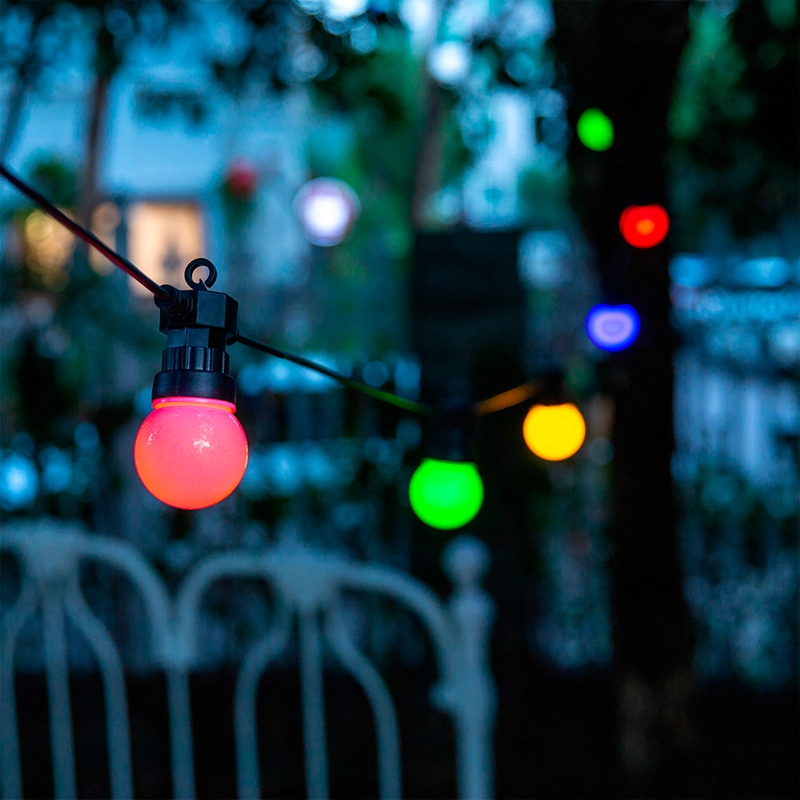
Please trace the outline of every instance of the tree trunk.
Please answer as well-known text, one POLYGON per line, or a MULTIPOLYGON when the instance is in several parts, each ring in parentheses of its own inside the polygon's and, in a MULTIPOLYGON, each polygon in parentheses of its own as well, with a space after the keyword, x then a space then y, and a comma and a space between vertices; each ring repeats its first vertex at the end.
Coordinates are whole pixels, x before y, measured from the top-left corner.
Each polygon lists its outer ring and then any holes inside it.
POLYGON ((90 99, 84 167, 80 206, 83 221, 87 226, 91 224, 91 215, 99 199, 98 187, 100 159, 102 155, 107 123, 108 99, 110 82, 121 63, 114 37, 101 17, 97 22, 94 61, 94 83, 90 99))
POLYGON ((98 187, 99 167, 104 137, 108 102, 109 77, 98 73, 95 77, 90 102, 81 201, 81 214, 84 224, 90 225, 92 212, 98 201, 98 187))
POLYGON ((673 368, 674 338, 669 319, 668 243, 640 251, 623 242, 619 229, 619 215, 628 205, 666 204, 667 118, 681 50, 688 38, 688 3, 657 0, 645 3, 598 0, 591 2, 555 1, 557 55, 566 68, 572 127, 584 109, 597 106, 613 120, 616 140, 609 151, 593 152, 574 140, 568 153, 573 180, 573 203, 595 252, 606 302, 632 304, 641 317, 641 332, 633 346, 609 358, 603 378, 615 402, 611 581, 615 661, 618 683, 618 746, 627 792, 633 796, 684 795, 691 793, 690 767, 693 736, 690 720, 692 627, 683 593, 677 530, 677 511, 670 468, 673 449, 673 368))
MULTIPOLYGON (((98 186, 100 167, 107 126, 108 96, 111 78, 119 65, 119 61, 115 52, 113 36, 101 20, 96 34, 93 84, 89 100, 85 151, 82 177, 78 202, 80 220, 87 228, 91 228, 93 212, 101 198, 98 186)), ((73 277, 84 279, 90 276, 88 245, 79 243, 73 266, 73 277)))
POLYGON ((411 200, 411 220, 416 231, 426 228, 426 207, 430 197, 441 183, 444 145, 441 127, 444 115, 444 102, 442 89, 426 70, 424 91, 425 115, 418 148, 415 166, 411 200))

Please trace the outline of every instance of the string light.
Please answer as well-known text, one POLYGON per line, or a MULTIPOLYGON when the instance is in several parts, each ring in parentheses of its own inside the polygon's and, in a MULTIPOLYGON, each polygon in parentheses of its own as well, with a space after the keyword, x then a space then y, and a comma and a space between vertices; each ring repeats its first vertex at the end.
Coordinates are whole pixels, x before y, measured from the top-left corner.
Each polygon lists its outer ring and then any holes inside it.
POLYGON ((244 430, 235 416, 236 383, 228 371, 229 360, 225 344, 237 331, 238 303, 225 294, 209 291, 217 276, 216 268, 209 260, 200 258, 189 263, 184 274, 190 291, 180 291, 172 288, 169 299, 157 302, 161 309, 160 329, 168 338, 162 361, 162 370, 154 377, 152 411, 140 426, 134 445, 134 461, 140 478, 147 489, 162 502, 181 509, 200 509, 216 504, 231 494, 240 483, 247 465, 248 445, 244 430), (194 274, 198 268, 208 269, 208 276, 203 280, 195 281, 194 274))
POLYGON ((638 314, 632 306, 625 304, 617 306, 603 305, 598 305, 592 308, 586 319, 586 330, 590 339, 597 347, 609 351, 616 351, 624 349, 631 345, 637 338, 640 326, 638 314))
POLYGON ((412 508, 418 518, 430 526, 438 529, 449 530, 464 526, 476 516, 482 505, 484 494, 483 482, 474 463, 461 462, 439 459, 425 458, 413 473, 409 486, 409 500, 412 508))
POLYGON ((619 224, 622 235, 626 242, 635 247, 643 249, 654 247, 663 241, 669 231, 669 216, 663 207, 656 204, 644 206, 629 206, 621 214, 619 224))
POLYGON ((582 113, 577 121, 576 130, 578 138, 587 148, 597 151, 606 151, 612 146, 614 139, 614 129, 612 121, 600 110, 596 108, 589 108, 582 113))
MULTIPOLYGON (((185 269, 185 279, 191 290, 179 290, 169 285, 161 286, 0 164, 0 173, 44 211, 151 292, 161 312, 160 329, 169 336, 160 371, 153 384, 153 410, 141 425, 134 446, 134 458, 138 474, 146 487, 158 499, 177 508, 198 509, 213 505, 231 494, 241 481, 247 467, 248 445, 245 433, 235 416, 236 384, 229 372, 226 345, 236 342, 310 369, 343 385, 410 412, 425 415, 442 414, 441 409, 413 401, 358 381, 305 358, 285 352, 241 334, 237 326, 237 302, 224 293, 209 291, 218 276, 215 266, 205 258, 194 259, 185 269), (209 271, 206 279, 195 280, 193 272, 203 266, 209 271)), ((473 519, 483 503, 484 488, 475 463, 425 457, 409 483, 409 497, 413 510, 426 524, 445 530, 461 527, 473 519)), ((462 415, 472 419, 508 408, 530 398, 543 388, 537 381, 505 391, 461 411, 462 415)), ((580 447, 585 431, 584 425, 578 443, 573 429, 570 447, 538 446, 544 458, 565 458, 580 447), (566 455, 552 455, 558 449, 566 455)), ((352 208, 357 212, 357 198, 352 208)), ((333 225, 327 231, 333 236, 333 225)))
POLYGON ((554 405, 534 405, 527 414, 523 423, 523 437, 530 450, 540 458, 550 461, 559 461, 564 460, 575 454, 583 444, 586 433, 586 426, 583 416, 573 403, 554 405))
POLYGON ((248 458, 248 444, 246 435, 234 412, 235 404, 202 397, 167 397, 153 400, 153 410, 139 427, 134 446, 134 462, 142 483, 156 498, 173 507, 194 510, 214 505, 227 497, 237 488, 244 475, 248 458))

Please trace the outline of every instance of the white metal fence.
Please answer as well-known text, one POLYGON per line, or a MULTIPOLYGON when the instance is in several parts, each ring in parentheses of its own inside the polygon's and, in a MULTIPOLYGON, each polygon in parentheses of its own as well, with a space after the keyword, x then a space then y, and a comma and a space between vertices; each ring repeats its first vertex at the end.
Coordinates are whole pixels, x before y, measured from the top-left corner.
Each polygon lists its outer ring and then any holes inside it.
POLYGON ((0 786, 6 799, 23 797, 14 675, 16 648, 23 629, 39 614, 41 619, 55 793, 58 798, 76 797, 76 788, 66 620, 79 631, 95 657, 103 683, 111 792, 113 798, 133 798, 130 734, 123 662, 113 637, 84 600, 78 575, 81 561, 98 561, 122 573, 135 588, 146 608, 150 657, 166 674, 174 797, 194 798, 195 783, 188 674, 197 663, 200 608, 204 595, 217 580, 249 576, 269 583, 276 597, 270 628, 245 654, 239 666, 234 693, 235 752, 239 798, 258 798, 261 786, 256 724, 256 691, 263 673, 288 645, 297 619, 306 786, 309 798, 328 797, 328 774, 322 654, 326 651, 362 686, 375 719, 380 798, 401 797, 400 740, 394 703, 380 673, 351 640, 343 620, 342 592, 354 590, 390 597, 417 616, 430 636, 436 656, 439 680, 432 692, 432 701, 451 716, 454 724, 458 797, 476 800, 492 796, 492 736, 495 706, 494 689, 488 666, 488 643, 494 605, 479 583, 488 566, 488 550, 479 540, 465 535, 453 539, 443 553, 443 565, 456 588, 446 605, 422 583, 388 566, 360 563, 295 545, 280 545, 264 551, 232 552, 208 556, 195 566, 172 595, 157 572, 135 549, 118 540, 90 534, 78 527, 46 519, 8 525, 1 535, 0 547, 14 552, 21 562, 21 588, 12 606, 3 613, 0 653, 0 786))

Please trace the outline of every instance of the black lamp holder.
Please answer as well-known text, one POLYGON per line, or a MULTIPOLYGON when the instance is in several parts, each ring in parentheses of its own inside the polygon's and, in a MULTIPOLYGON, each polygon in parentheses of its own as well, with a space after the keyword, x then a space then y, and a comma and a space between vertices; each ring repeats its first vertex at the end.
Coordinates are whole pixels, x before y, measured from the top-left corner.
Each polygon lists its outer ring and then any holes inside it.
POLYGON ((236 340, 238 333, 237 323, 238 303, 225 293, 209 291, 217 277, 217 271, 212 262, 204 258, 196 258, 187 265, 184 276, 190 290, 180 290, 168 285, 161 286, 166 296, 154 296, 155 303, 161 309, 159 329, 168 336, 167 346, 162 355, 162 371, 156 374, 153 385, 152 400, 177 396, 202 397, 236 403, 236 383, 229 371, 229 356, 225 347, 236 340), (205 279, 195 280, 194 272, 203 266, 209 271, 205 279))

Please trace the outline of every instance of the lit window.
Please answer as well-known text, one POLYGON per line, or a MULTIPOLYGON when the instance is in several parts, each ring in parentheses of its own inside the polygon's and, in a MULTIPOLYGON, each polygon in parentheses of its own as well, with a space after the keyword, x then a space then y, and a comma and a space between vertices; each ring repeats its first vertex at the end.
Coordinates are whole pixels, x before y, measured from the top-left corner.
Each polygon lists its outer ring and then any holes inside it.
MULTIPOLYGON (((159 284, 177 285, 183 281, 183 272, 188 262, 204 253, 204 236, 202 218, 199 208, 191 202, 139 202, 131 205, 127 211, 128 229, 128 256, 133 263, 159 284)), ((138 296, 149 296, 149 291, 130 278, 131 291, 138 296)))

